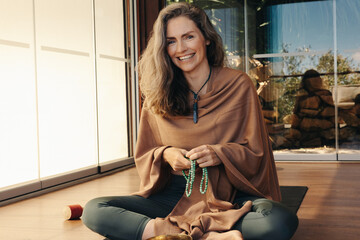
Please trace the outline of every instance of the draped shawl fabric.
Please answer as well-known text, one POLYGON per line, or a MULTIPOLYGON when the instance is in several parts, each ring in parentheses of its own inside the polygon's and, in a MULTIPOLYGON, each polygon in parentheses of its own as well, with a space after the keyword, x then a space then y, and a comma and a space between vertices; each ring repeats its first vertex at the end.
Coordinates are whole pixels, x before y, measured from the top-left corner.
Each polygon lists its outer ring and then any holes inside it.
POLYGON ((242 239, 241 233, 236 230, 230 230, 237 221, 251 209, 251 201, 242 206, 236 206, 231 203, 237 191, 270 199, 280 201, 280 191, 272 151, 269 142, 268 134, 265 127, 258 98, 253 83, 245 73, 228 68, 218 68, 213 71, 207 87, 207 93, 201 96, 198 103, 199 111, 199 122, 195 125, 191 116, 162 117, 151 112, 147 109, 143 109, 141 116, 138 140, 135 153, 136 166, 141 180, 140 189, 136 194, 146 197, 163 189, 171 176, 169 165, 163 161, 162 154, 165 149, 172 146, 190 150, 195 147, 205 144, 209 146, 221 160, 223 164, 208 168, 209 184, 206 194, 200 194, 199 189, 202 171, 197 171, 193 188, 192 194, 189 198, 184 194, 170 214, 165 218, 156 218, 155 223, 155 231, 157 235, 184 233, 191 235, 195 239, 242 239))

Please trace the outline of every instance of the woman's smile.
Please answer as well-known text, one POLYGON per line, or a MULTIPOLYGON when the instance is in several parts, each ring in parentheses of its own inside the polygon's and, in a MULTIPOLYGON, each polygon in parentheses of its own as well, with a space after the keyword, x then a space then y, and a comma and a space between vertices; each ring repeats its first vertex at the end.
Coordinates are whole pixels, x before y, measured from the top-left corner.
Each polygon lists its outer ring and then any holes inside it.
POLYGON ((195 56, 195 53, 187 55, 180 57, 177 58, 182 61, 188 60, 195 56))

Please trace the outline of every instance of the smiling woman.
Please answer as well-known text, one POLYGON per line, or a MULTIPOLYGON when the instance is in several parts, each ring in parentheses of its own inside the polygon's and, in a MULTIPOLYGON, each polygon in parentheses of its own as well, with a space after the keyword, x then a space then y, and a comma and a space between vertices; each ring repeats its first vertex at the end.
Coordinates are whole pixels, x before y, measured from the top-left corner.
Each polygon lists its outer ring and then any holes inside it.
POLYGON ((146 101, 142 110, 135 156, 136 167, 141 180, 140 191, 130 196, 100 197, 89 201, 85 207, 82 221, 92 230, 111 239, 147 239, 158 235, 187 234, 195 240, 202 239, 215 239, 219 240, 236 239, 270 239, 289 240, 297 228, 298 220, 295 214, 278 202, 281 198, 273 156, 254 85, 245 73, 224 66, 224 52, 220 38, 203 10, 186 3, 169 5, 161 11, 154 25, 153 34, 139 64, 142 91, 146 101))

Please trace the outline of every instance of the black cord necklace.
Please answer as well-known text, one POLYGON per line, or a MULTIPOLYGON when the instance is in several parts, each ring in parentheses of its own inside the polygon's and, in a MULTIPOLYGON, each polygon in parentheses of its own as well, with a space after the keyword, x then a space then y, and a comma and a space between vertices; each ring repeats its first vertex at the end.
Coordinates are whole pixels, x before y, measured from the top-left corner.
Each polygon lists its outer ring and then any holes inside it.
POLYGON ((193 107, 193 122, 196 124, 198 121, 198 105, 197 103, 199 99, 199 96, 198 95, 202 89, 206 84, 209 80, 211 75, 212 70, 210 66, 210 70, 209 75, 207 79, 202 86, 198 91, 196 94, 193 90, 189 89, 193 94, 194 99, 192 100, 194 100, 193 107))

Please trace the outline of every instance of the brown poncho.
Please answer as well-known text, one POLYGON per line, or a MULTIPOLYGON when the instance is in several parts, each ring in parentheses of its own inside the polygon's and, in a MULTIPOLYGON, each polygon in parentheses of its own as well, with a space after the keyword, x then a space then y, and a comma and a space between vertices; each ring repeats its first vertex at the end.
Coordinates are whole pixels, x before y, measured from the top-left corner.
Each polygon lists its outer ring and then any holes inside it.
POLYGON ((171 177, 169 165, 162 158, 162 153, 167 147, 172 146, 190 150, 195 147, 205 144, 211 147, 222 161, 221 165, 208 168, 209 186, 206 194, 202 195, 199 191, 201 176, 201 171, 197 171, 192 194, 189 198, 184 194, 170 214, 165 219, 157 218, 155 222, 155 231, 157 235, 184 233, 191 235, 195 239, 242 239, 241 232, 234 230, 230 230, 240 217, 250 210, 251 206, 250 202, 239 208, 232 204, 237 190, 248 194, 280 201, 280 193, 273 155, 269 142, 268 134, 264 125, 260 104, 253 84, 245 73, 228 68, 218 68, 213 70, 211 78, 208 83, 207 93, 201 96, 198 103, 199 109, 199 122, 194 124, 192 116, 170 117, 165 118, 143 109, 141 117, 138 141, 135 154, 135 163, 141 179, 140 191, 135 194, 146 197, 157 191, 161 191, 171 177))

